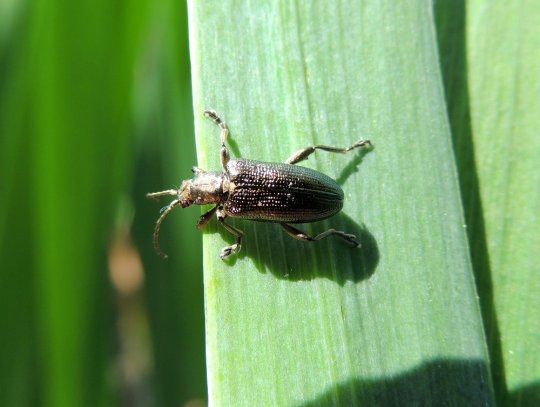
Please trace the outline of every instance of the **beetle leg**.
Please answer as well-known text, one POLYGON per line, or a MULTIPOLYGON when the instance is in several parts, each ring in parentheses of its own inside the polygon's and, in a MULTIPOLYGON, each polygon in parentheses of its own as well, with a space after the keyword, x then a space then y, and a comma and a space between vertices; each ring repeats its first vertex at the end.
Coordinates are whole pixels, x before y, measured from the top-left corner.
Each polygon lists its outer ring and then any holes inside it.
POLYGON ((221 146, 220 154, 221 164, 225 172, 228 172, 226 166, 230 158, 228 150, 225 144, 228 136, 229 131, 226 124, 219 116, 214 110, 205 110, 204 113, 205 117, 209 119, 217 125, 221 130, 220 134, 221 146))
POLYGON ((224 259, 234 252, 240 251, 241 247, 241 243, 243 235, 242 231, 225 222, 226 215, 223 213, 223 209, 221 207, 217 209, 217 216, 218 220, 223 226, 227 231, 236 237, 236 241, 233 245, 229 246, 223 248, 220 253, 220 257, 222 260, 224 259))
POLYGON ((223 248, 220 253, 220 257, 222 260, 229 256, 231 253, 240 251, 241 247, 241 243, 243 235, 242 231, 228 224, 223 220, 219 221, 224 227, 228 231, 236 237, 236 241, 233 245, 229 246, 223 248))
POLYGON ((295 239, 305 241, 317 241, 332 235, 342 238, 354 247, 360 246, 360 243, 356 240, 356 236, 352 234, 348 234, 342 231, 339 231, 334 229, 330 229, 314 237, 313 237, 290 225, 285 223, 281 223, 281 225, 286 232, 295 239))
POLYGON ((211 218, 218 208, 217 204, 216 206, 208 211, 201 215, 196 225, 198 229, 202 229, 209 222, 211 218))
POLYGON ((308 147, 297 151, 290 156, 286 161, 287 164, 295 164, 305 159, 314 152, 318 149, 330 152, 341 153, 343 154, 355 148, 362 147, 370 148, 372 145, 369 140, 360 140, 355 143, 349 147, 345 148, 331 147, 333 146, 317 145, 308 147))

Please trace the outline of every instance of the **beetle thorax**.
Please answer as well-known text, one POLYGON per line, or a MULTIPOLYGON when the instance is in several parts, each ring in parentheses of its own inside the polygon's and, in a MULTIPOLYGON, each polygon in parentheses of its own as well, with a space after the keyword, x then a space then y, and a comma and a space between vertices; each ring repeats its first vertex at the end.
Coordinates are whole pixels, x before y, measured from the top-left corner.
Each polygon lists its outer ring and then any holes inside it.
POLYGON ((225 201, 228 195, 229 183, 225 174, 218 172, 207 172, 197 169, 194 177, 190 180, 184 180, 178 192, 178 196, 183 207, 193 204, 201 205, 208 204, 216 204, 225 201))

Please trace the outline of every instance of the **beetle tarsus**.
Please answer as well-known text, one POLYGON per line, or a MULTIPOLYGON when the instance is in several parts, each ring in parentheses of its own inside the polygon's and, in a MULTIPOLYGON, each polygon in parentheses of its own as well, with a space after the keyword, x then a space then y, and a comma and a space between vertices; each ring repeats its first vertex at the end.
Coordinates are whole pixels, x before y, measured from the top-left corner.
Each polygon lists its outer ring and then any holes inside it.
POLYGON ((223 261, 224 260, 230 255, 233 253, 236 253, 240 251, 241 247, 241 245, 237 243, 234 244, 223 248, 220 253, 220 257, 223 261))
POLYGON ((341 237, 350 244, 351 244, 352 247, 356 247, 360 246, 360 241, 359 243, 355 235, 351 234, 343 233, 345 232, 335 231, 337 232, 336 235, 341 237))

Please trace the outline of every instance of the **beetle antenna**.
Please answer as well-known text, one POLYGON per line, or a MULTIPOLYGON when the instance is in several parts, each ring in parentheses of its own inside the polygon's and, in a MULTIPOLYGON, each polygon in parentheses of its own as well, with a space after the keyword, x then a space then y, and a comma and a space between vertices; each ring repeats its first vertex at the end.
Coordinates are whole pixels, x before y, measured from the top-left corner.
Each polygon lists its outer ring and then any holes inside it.
POLYGON ((163 258, 168 258, 167 254, 162 251, 160 247, 158 237, 159 239, 159 233, 161 224, 166 217, 174 208, 180 204, 180 199, 176 199, 169 204, 162 212, 156 223, 154 230, 153 237, 153 242, 154 248, 158 255, 163 258))
POLYGON ((175 196, 178 194, 178 190, 174 189, 168 189, 170 190, 159 191, 161 192, 147 193, 146 196, 147 198, 154 199, 158 198, 158 197, 170 195, 175 196))

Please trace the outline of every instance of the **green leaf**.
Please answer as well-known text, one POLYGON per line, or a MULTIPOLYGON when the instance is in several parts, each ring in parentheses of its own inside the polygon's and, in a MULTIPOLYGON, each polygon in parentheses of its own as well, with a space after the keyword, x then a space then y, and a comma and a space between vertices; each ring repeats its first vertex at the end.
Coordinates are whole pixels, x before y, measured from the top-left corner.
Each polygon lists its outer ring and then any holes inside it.
POLYGON ((0 165, 2 192, 0 207, 0 256, 2 263, 0 282, 1 311, 0 405, 96 406, 113 404, 116 400, 110 383, 113 328, 109 286, 107 279, 106 250, 116 203, 127 186, 126 177, 129 162, 131 69, 134 57, 137 13, 130 13, 114 18, 117 6, 107 1, 79 2, 51 1, 22 7, 19 13, 13 15, 11 30, 2 30, 0 64, 0 165))
POLYGON ((144 30, 149 41, 143 42, 136 70, 138 74, 135 83, 136 127, 141 140, 139 164, 134 179, 133 201, 138 203, 133 224, 134 232, 146 269, 146 297, 155 370, 155 376, 152 380, 157 405, 183 405, 192 399, 204 399, 207 393, 204 353, 204 319, 202 277, 202 243, 201 234, 195 227, 197 215, 190 211, 175 211, 161 230, 160 242, 170 255, 166 261, 157 256, 152 245, 152 231, 161 207, 167 204, 166 200, 159 202, 145 198, 146 193, 168 188, 179 183, 180 178, 190 174, 190 167, 196 162, 190 77, 187 19, 187 5, 175 0, 166 0, 151 3, 147 26, 144 30))
POLYGON ((540 161, 540 140, 537 133, 540 123, 538 91, 540 84, 540 62, 537 56, 540 45, 540 29, 537 23, 540 13, 540 4, 530 1, 519 4, 485 4, 473 0, 467 29, 469 66, 470 111, 483 217, 485 221, 486 256, 489 269, 484 274, 479 289, 482 295, 488 294, 493 312, 486 322, 489 342, 497 344, 500 371, 493 373, 501 377, 509 398, 501 400, 516 405, 538 405, 540 401, 540 350, 538 343, 540 328, 537 317, 540 310, 540 270, 534 255, 540 245, 540 173, 537 166, 540 161))
POLYGON ((202 247, 200 233, 194 227, 196 213, 179 212, 164 233, 174 233, 179 247, 189 247, 165 262, 152 251, 152 230, 160 205, 145 199, 146 192, 175 184, 195 161, 187 33, 187 5, 173 0, 147 2, 50 0, 45 2, 0 2, 0 350, 0 406, 83 406, 118 405, 118 401, 170 405, 180 405, 206 396, 202 294, 202 247), (139 251, 147 273, 142 278, 139 251))
POLYGON ((540 332, 537 315, 540 311, 540 274, 534 256, 540 243, 538 210, 540 201, 540 173, 536 170, 540 159, 540 144, 535 130, 540 123, 540 104, 537 93, 540 82, 540 68, 536 50, 540 44, 540 32, 536 23, 540 14, 540 3, 529 1, 522 4, 470 1, 465 21, 465 4, 451 1, 437 2, 438 29, 449 114, 451 121, 472 255, 492 363, 492 369, 498 405, 540 405, 540 350, 538 343, 540 332))
POLYGON ((507 388, 513 405, 538 405, 540 401, 540 326, 538 316, 540 312, 540 270, 536 254, 540 245, 540 173, 537 166, 540 161, 540 139, 537 132, 540 127, 540 101, 538 97, 540 86, 540 60, 537 53, 540 48, 540 4, 531 0, 522 4, 486 4, 473 0, 467 32, 470 60, 469 69, 471 113, 481 198, 486 229, 495 314, 487 324, 488 331, 493 335, 500 334, 501 349, 507 388))
POLYGON ((311 245, 290 239, 278 225, 235 220, 230 223, 244 231, 244 245, 239 255, 224 262, 218 256, 220 249, 234 240, 212 221, 204 235, 204 258, 209 402, 218 405, 294 405, 409 404, 484 405, 493 402, 488 360, 469 257, 456 170, 447 121, 431 9, 424 3, 391 4, 272 2, 261 4, 227 1, 212 3, 189 1, 192 70, 199 167, 219 171, 219 137, 217 128, 201 116, 204 109, 213 108, 223 114, 231 130, 230 148, 233 156, 282 162, 294 151, 315 143, 345 147, 362 138, 370 138, 376 148, 366 156, 356 151, 344 156, 318 151, 301 165, 312 167, 337 179, 345 191, 345 205, 341 215, 317 224, 299 226, 310 234, 333 227, 358 235, 363 247, 355 250, 332 238, 311 245))

